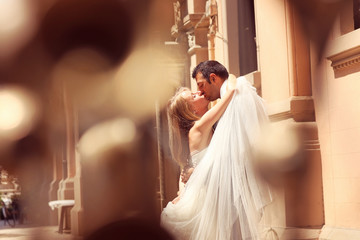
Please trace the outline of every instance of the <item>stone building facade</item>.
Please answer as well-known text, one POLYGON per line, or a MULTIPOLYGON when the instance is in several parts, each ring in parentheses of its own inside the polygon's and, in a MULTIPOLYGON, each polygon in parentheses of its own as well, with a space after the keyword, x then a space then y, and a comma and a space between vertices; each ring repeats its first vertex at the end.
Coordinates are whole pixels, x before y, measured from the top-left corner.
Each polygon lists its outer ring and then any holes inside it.
MULTIPOLYGON (((37 11, 24 16, 31 24, 12 48, 5 40, 14 38, 15 34, 1 39, 0 48, 9 50, 0 54, 0 73, 2 86, 15 85, 30 93, 42 113, 25 124, 26 130, 13 138, 1 128, 1 165, 19 177, 22 194, 29 204, 29 221, 42 224, 59 224, 59 213, 48 208, 48 201, 73 199, 76 203, 68 214, 73 236, 84 236, 109 223, 130 219, 138 219, 158 226, 161 209, 177 195, 179 169, 170 156, 167 146, 167 124, 164 106, 176 87, 182 85, 197 89, 189 74, 199 62, 210 59, 222 62, 235 76, 246 76, 266 102, 270 121, 281 129, 292 129, 301 136, 302 149, 299 164, 292 168, 280 169, 272 165, 264 172, 273 188, 274 201, 268 206, 262 223, 265 227, 264 238, 276 237, 282 239, 360 239, 360 183, 359 164, 360 108, 359 104, 360 78, 360 40, 359 0, 322 1, 286 0, 161 0, 115 1, 64 1, 34 2, 32 9, 37 11), (74 26, 92 30, 72 43, 74 26), (90 45, 97 51, 71 52, 73 48, 59 43, 68 41, 81 49, 90 45), (76 14, 69 15, 66 9, 77 9, 76 14), (166 50, 154 58, 157 49, 166 50)), ((293 157, 284 162, 292 165, 293 157)), ((287 142, 283 137, 278 142, 287 142)))
MULTIPOLYGON (((263 224, 268 227, 265 236, 275 235, 281 239, 358 239, 360 219, 358 212, 359 204, 359 189, 357 169, 359 165, 359 122, 360 114, 359 95, 360 85, 358 81, 360 75, 359 46, 359 1, 304 1, 218 0, 174 0, 174 24, 171 29, 173 43, 166 43, 171 50, 181 52, 186 60, 185 74, 189 77, 182 84, 196 89, 195 81, 191 80, 190 73, 197 64, 205 60, 216 60, 224 64, 230 72, 238 76, 246 76, 253 84, 266 102, 270 119, 273 124, 284 129, 292 128, 302 135, 303 157, 301 168, 286 172, 278 172, 274 169, 274 182, 281 175, 281 185, 274 185, 274 202, 267 207, 263 224)), ((165 178, 164 199, 169 200, 174 194, 176 187, 176 181, 165 178)))

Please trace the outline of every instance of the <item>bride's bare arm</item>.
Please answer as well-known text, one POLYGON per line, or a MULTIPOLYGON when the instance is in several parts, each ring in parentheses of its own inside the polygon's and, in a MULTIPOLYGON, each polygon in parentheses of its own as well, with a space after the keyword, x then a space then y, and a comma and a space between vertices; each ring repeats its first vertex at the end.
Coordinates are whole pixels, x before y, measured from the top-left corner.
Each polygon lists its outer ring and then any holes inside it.
POLYGON ((196 122, 194 126, 198 130, 202 132, 204 132, 208 130, 210 131, 215 122, 219 120, 222 115, 225 111, 233 96, 235 91, 235 85, 229 83, 228 88, 226 93, 223 97, 218 103, 203 115, 201 119, 196 122))

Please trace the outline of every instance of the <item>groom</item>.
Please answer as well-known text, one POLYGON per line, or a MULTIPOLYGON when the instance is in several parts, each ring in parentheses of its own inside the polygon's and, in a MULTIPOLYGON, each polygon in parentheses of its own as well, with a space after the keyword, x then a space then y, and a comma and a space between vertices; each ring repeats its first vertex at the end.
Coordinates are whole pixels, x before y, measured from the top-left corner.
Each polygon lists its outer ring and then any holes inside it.
POLYGON ((216 61, 212 60, 208 60, 200 63, 201 64, 197 65, 193 71, 192 76, 197 82, 198 90, 201 91, 201 95, 204 95, 207 100, 213 101, 221 97, 220 96, 221 88, 226 79, 228 79, 229 75, 228 71, 223 65, 216 61))
MULTIPOLYGON (((195 67, 193 71, 192 76, 197 82, 198 90, 201 92, 200 95, 204 95, 206 99, 210 101, 214 101, 221 97, 221 96, 226 90, 225 86, 222 88, 224 82, 229 78, 229 74, 227 70, 223 65, 216 61, 209 60, 200 63, 195 67)), ((194 170, 193 168, 186 168, 181 173, 181 180, 185 185, 194 170)), ((232 75, 232 84, 235 84, 236 81, 234 75, 232 75)))
MULTIPOLYGON (((220 92, 221 87, 225 81, 225 80, 229 78, 229 74, 227 70, 223 65, 216 61, 209 60, 209 61, 202 62, 193 69, 192 77, 197 80, 198 90, 201 91, 200 96, 204 95, 208 100, 213 101, 220 98, 220 92)), ((181 173, 181 180, 185 185, 195 168, 185 168, 181 173)))
POLYGON ((236 181, 232 184, 236 184, 240 181, 240 185, 244 184, 251 190, 240 193, 240 199, 247 199, 253 203, 253 207, 246 207, 246 209, 239 207, 238 211, 242 211, 247 220, 239 219, 232 227, 232 236, 252 236, 252 240, 256 234, 251 226, 255 227, 258 219, 254 216, 262 212, 265 205, 271 202, 271 194, 267 186, 262 183, 257 181, 253 167, 250 159, 243 159, 243 153, 245 148, 249 148, 244 152, 251 155, 252 149, 256 141, 257 134, 260 130, 262 124, 268 121, 267 113, 264 107, 262 98, 256 93, 256 89, 243 76, 236 79, 230 76, 226 68, 218 62, 213 60, 208 60, 197 65, 192 72, 192 76, 196 81, 200 95, 204 95, 207 100, 214 101, 221 97, 226 91, 226 84, 235 84, 239 94, 235 95, 227 108, 228 114, 224 113, 218 124, 219 134, 214 134, 212 141, 220 138, 221 135, 228 136, 222 140, 227 141, 224 148, 218 148, 217 151, 223 152, 225 156, 229 156, 225 153, 228 152, 236 164, 240 158, 244 162, 240 164, 246 173, 238 179, 237 176, 233 176, 236 181), (228 125, 232 130, 225 133, 228 125), (243 230, 239 231, 240 227, 243 230), (240 144, 246 142, 247 144, 240 144))

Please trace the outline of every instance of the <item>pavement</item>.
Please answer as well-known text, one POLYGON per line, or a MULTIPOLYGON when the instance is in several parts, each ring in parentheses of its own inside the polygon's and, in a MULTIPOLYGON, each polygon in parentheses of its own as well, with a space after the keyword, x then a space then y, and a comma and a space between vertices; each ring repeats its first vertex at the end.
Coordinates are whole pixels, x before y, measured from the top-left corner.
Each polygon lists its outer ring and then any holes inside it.
POLYGON ((38 227, 40 226, 24 225, 16 225, 15 227, 5 226, 3 221, 0 221, 0 239, 3 240, 80 240, 83 238, 76 238, 69 233, 65 233, 61 234, 57 232, 58 230, 58 226, 44 226, 38 227))

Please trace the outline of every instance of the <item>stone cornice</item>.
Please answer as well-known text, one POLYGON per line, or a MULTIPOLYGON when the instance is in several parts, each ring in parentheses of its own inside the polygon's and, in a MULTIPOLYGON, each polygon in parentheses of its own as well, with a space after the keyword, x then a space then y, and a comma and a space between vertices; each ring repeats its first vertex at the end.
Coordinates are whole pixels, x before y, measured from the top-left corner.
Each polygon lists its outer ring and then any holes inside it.
POLYGON ((345 68, 353 66, 351 65, 359 64, 360 62, 360 46, 359 45, 358 47, 351 49, 333 56, 327 58, 332 61, 331 67, 332 66, 334 70, 339 70, 345 68))
POLYGON ((206 15, 203 13, 193 13, 195 14, 190 14, 186 15, 183 19, 183 23, 182 30, 186 32, 187 31, 191 30, 196 27, 201 27, 205 28, 209 27, 209 18, 204 16, 206 15))
POLYGON ((208 51, 208 48, 206 47, 202 47, 198 45, 195 45, 193 46, 188 49, 188 53, 190 56, 194 54, 195 52, 200 51, 208 51))
POLYGON ((275 114, 269 115, 269 118, 271 122, 276 122, 292 118, 292 113, 290 111, 287 111, 283 112, 275 114))
POLYGON ((291 118, 296 122, 311 122, 315 121, 315 113, 313 99, 311 96, 291 96, 293 97, 276 102, 268 103, 267 106, 268 111, 270 120, 274 122, 279 121, 285 120, 291 118))
POLYGON ((320 144, 319 140, 308 140, 304 141, 304 149, 306 150, 310 150, 308 151, 313 150, 311 151, 316 150, 320 150, 320 144))
POLYGON ((334 71, 340 70, 360 64, 360 42, 357 40, 360 39, 360 29, 358 29, 335 39, 331 42, 328 49, 326 54, 328 59, 332 62, 331 66, 333 67, 334 71))
POLYGON ((315 121, 315 113, 314 102, 312 96, 292 96, 290 99, 290 110, 295 121, 298 122, 310 122, 315 121))
POLYGON ((290 110, 290 99, 285 99, 285 100, 269 103, 266 104, 267 109, 269 117, 270 120, 274 122, 279 121, 285 120, 291 118, 292 118, 292 114, 290 110))
POLYGON ((336 226, 331 226, 326 224, 326 226, 325 224, 321 230, 321 233, 319 237, 320 240, 342 239, 360 239, 360 230, 358 229, 352 228, 354 229, 336 226))

